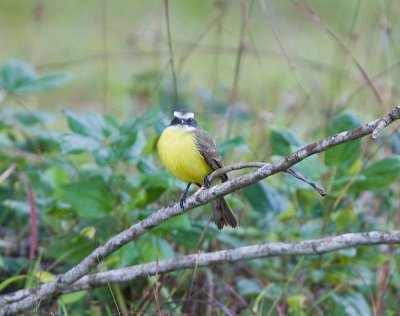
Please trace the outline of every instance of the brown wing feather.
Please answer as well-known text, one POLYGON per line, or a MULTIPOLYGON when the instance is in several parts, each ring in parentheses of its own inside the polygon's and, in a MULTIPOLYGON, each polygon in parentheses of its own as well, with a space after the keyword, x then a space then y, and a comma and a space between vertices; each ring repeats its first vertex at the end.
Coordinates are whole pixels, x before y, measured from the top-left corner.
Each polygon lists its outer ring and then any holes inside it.
MULTIPOLYGON (((223 167, 223 161, 221 156, 217 150, 216 145, 213 139, 208 133, 200 129, 195 131, 195 134, 197 146, 201 154, 205 160, 208 165, 214 170, 219 169, 223 167)), ((221 180, 224 181, 229 180, 226 174, 221 175, 221 180)))

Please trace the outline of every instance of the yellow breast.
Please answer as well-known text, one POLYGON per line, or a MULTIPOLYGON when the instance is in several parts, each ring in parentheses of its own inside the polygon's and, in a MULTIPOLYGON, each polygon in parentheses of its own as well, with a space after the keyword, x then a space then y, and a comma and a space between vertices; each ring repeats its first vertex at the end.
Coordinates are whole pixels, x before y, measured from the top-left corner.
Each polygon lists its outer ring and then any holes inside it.
POLYGON ((161 160, 165 166, 173 175, 187 183, 191 182, 194 183, 202 184, 205 176, 211 173, 212 170, 205 161, 203 157, 200 153, 196 145, 194 130, 189 130, 181 127, 169 126, 163 131, 157 144, 158 153, 161 160))

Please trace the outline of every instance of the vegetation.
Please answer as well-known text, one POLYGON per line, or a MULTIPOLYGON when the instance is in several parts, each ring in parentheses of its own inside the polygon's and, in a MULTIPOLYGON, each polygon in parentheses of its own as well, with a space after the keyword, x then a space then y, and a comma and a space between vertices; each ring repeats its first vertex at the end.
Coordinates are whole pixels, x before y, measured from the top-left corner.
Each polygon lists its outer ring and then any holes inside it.
MULTIPOLYGON (((398 102, 398 28, 393 27, 397 22, 398 2, 294 2, 274 3, 250 1, 158 2, 119 5, 104 0, 95 17, 103 17, 95 26, 102 30, 101 57, 93 53, 87 61, 78 51, 89 48, 73 41, 71 62, 52 63, 63 58, 64 47, 50 44, 72 35, 65 25, 57 21, 53 31, 43 27, 43 53, 29 58, 13 44, 0 67, 0 289, 2 294, 37 286, 68 270, 108 239, 162 207, 178 201, 185 186, 162 168, 155 151, 158 136, 171 118, 171 113, 178 105, 194 110, 201 126, 215 136, 219 149, 227 164, 250 161, 270 161, 286 155, 306 144, 335 133, 357 127, 385 112, 398 102), (151 12, 165 21, 165 8, 169 8, 175 69, 170 74, 167 28, 153 22, 148 27, 142 13, 151 12), (139 19, 133 23, 143 31, 116 32, 119 26, 128 27, 133 15, 139 19), (76 69, 81 57, 86 68, 95 65, 95 71, 76 69), (122 55, 114 43, 126 40, 122 55)), ((240 228, 219 231, 210 220, 210 206, 202 207, 171 219, 99 262, 99 270, 106 270, 195 253, 277 241, 289 242, 353 232, 396 230, 399 224, 400 139, 395 123, 376 142, 366 139, 352 141, 300 162, 294 169, 324 186, 328 196, 322 197, 312 188, 288 175, 276 175, 226 197, 238 216, 240 228)), ((134 312, 151 315, 155 313, 190 314, 235 313, 243 315, 398 315, 400 283, 399 272, 400 255, 396 246, 349 248, 321 256, 299 256, 259 259, 153 276, 132 282, 66 294, 36 307, 38 313, 51 311, 68 315, 127 315, 134 312)), ((45 2, 34 5, 23 1, 19 4, 0 4, 10 12, 18 12, 20 20, 33 8, 35 13, 31 19, 39 32, 41 25, 48 27, 53 16, 62 17, 62 12, 51 12, 55 5, 45 2)), ((78 18, 88 18, 93 8, 91 3, 78 18)), ((83 4, 68 3, 60 9, 75 9, 83 4)), ((93 38, 97 31, 84 30, 93 38)))

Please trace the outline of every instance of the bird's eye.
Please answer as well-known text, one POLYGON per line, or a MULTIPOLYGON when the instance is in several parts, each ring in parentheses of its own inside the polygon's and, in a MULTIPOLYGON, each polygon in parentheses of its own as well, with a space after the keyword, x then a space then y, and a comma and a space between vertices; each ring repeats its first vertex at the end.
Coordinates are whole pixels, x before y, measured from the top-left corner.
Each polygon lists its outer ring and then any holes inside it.
POLYGON ((188 123, 192 123, 193 121, 192 117, 191 119, 190 117, 187 121, 188 123))

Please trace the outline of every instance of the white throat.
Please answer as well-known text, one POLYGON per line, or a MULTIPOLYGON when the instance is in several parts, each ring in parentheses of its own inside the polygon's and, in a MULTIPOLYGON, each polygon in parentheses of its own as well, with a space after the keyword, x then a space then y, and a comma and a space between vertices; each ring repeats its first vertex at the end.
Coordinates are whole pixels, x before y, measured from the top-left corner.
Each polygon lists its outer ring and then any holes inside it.
POLYGON ((172 125, 167 127, 169 128, 167 129, 172 129, 182 131, 195 131, 196 129, 196 127, 185 125, 172 125))

